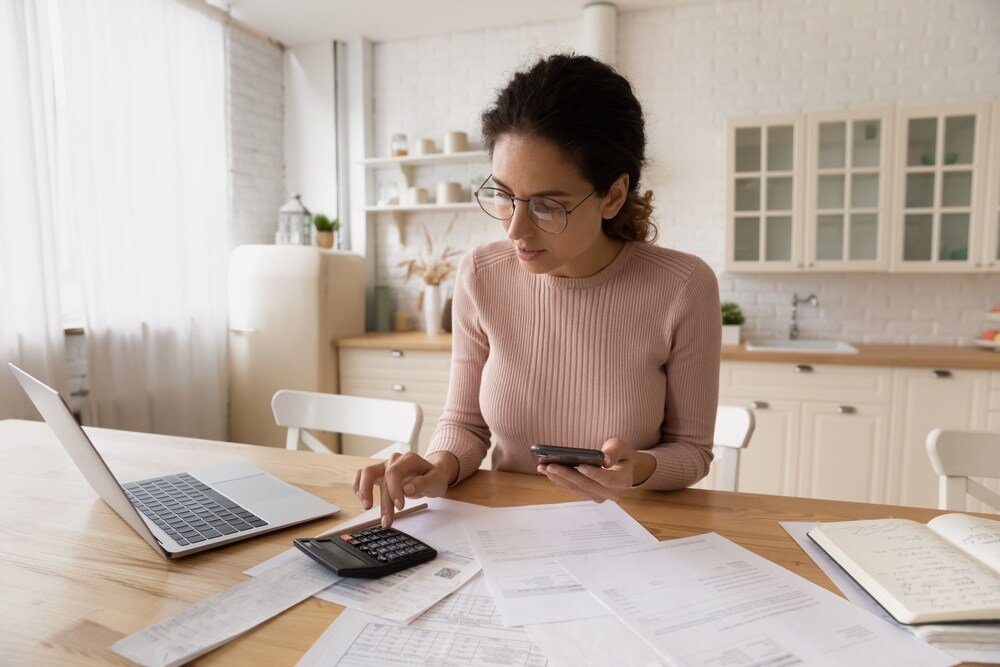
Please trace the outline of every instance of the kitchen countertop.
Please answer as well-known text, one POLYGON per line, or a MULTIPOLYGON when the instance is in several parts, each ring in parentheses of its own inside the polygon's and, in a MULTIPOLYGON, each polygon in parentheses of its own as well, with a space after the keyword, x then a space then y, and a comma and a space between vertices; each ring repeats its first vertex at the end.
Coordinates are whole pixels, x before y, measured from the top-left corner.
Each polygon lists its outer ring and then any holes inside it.
MULTIPOLYGON (((986 349, 972 347, 919 345, 854 344, 859 350, 859 354, 829 354, 802 352, 748 351, 743 345, 722 347, 722 359, 728 361, 750 361, 804 363, 856 366, 876 366, 991 370, 1000 371, 1000 354, 986 349)), ((440 351, 451 351, 451 334, 429 336, 420 332, 396 333, 372 333, 360 336, 338 340, 337 346, 349 348, 384 349, 397 348, 411 350, 440 351)))

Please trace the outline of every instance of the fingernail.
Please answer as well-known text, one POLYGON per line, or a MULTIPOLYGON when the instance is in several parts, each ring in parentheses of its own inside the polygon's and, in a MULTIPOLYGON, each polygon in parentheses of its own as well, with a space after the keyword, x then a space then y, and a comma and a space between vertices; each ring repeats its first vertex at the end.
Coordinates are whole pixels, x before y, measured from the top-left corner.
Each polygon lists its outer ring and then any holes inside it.
POLYGON ((404 506, 404 501, 401 499, 395 501, 395 505, 397 510, 402 510, 404 506))
POLYGON ((366 511, 367 510, 371 508, 371 501, 367 500, 363 500, 363 507, 366 511))
POLYGON ((410 494, 414 493, 415 489, 413 485, 412 484, 408 484, 403 487, 404 492, 408 494, 410 494))
POLYGON ((389 527, 389 524, 388 517, 383 516, 381 520, 381 527, 384 529, 389 527))

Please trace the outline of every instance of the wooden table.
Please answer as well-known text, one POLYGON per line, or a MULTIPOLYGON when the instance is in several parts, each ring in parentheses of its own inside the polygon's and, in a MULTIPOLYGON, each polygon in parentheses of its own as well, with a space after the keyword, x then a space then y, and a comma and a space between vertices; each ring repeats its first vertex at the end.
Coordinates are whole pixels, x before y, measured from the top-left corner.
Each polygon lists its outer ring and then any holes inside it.
MULTIPOLYGON (((129 664, 108 649, 115 640, 246 578, 242 571, 289 548, 293 537, 316 534, 363 511, 351 488, 355 470, 368 459, 90 428, 90 435, 120 480, 137 479, 242 458, 342 507, 336 517, 284 530, 175 561, 163 560, 94 494, 45 423, 16 420, 0 421, 0 661, 8 665, 129 664)), ((619 504, 661 540, 714 531, 764 557, 836 593, 833 584, 777 523, 781 520, 832 521, 893 516, 926 521, 941 513, 934 510, 688 489, 680 492, 629 492, 619 504)), ((340 612, 340 606, 311 598, 201 659, 200 664, 294 664, 340 612)), ((451 499, 491 506, 534 504, 579 500, 538 476, 481 471, 447 494, 451 499)))

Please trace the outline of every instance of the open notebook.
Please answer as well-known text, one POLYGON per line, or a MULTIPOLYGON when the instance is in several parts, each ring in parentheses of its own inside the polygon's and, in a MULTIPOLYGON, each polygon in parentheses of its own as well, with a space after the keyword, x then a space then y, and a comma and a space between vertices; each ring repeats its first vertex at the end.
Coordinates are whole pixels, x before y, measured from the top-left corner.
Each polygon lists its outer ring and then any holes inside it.
POLYGON ((902 519, 872 520, 820 523, 807 534, 825 551, 898 621, 908 624, 939 622, 1000 620, 1000 521, 960 514, 947 514, 936 518, 926 524, 902 519))

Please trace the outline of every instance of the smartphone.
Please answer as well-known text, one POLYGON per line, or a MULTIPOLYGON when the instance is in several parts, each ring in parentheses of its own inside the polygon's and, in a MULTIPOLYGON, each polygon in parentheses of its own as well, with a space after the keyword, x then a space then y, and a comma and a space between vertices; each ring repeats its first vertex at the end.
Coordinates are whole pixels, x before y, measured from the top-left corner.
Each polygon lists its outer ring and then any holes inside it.
POLYGON ((604 463, 604 453, 600 450, 539 444, 531 445, 530 450, 540 464, 555 463, 575 467, 581 465, 590 465, 602 467, 604 463))

